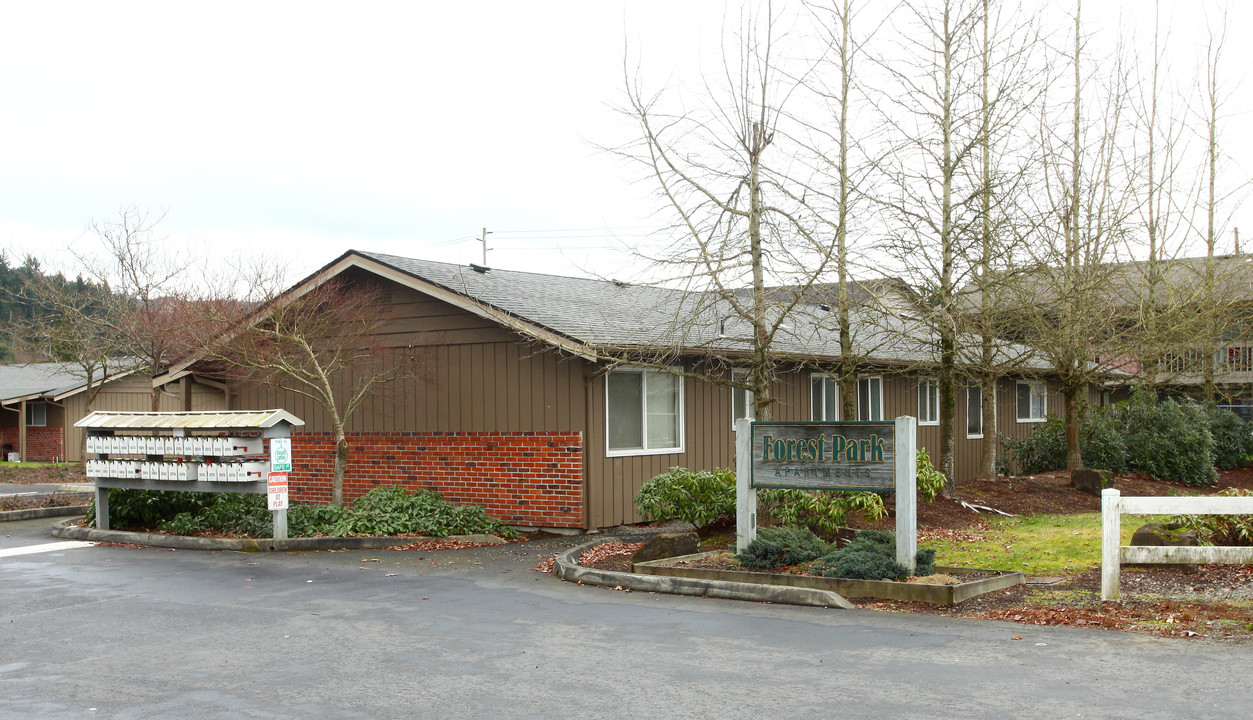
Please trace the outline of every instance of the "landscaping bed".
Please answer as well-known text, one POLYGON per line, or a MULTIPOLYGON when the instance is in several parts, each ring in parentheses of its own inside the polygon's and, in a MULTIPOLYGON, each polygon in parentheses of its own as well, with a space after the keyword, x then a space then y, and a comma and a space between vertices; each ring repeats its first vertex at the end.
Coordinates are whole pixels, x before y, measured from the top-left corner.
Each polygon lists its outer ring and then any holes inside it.
POLYGON ((979 595, 1023 583, 1024 573, 936 566, 935 575, 910 578, 905 581, 845 579, 804 574, 790 568, 776 573, 743 570, 729 552, 711 552, 632 564, 633 571, 638 573, 736 582, 793 586, 832 591, 846 598, 865 598, 889 599, 936 604, 953 605, 979 595))
MULTIPOLYGON (((1253 567, 1234 565, 1122 567, 1122 602, 1103 602, 1100 598, 1100 499, 1072 488, 1068 471, 1055 471, 1028 476, 961 483, 956 499, 941 497, 918 506, 919 546, 937 548, 939 561, 951 566, 1025 572, 1026 583, 979 595, 954 606, 850 596, 850 603, 865 609, 1013 622, 1031 625, 1065 625, 1234 642, 1253 640, 1253 567), (976 512, 960 505, 962 500, 1018 516, 1010 519, 993 512, 976 512)), ((1220 470, 1215 486, 1184 486, 1135 475, 1118 475, 1115 487, 1125 496, 1166 496, 1182 492, 1209 495, 1227 487, 1253 489, 1253 470, 1220 470)), ((631 572, 631 550, 588 557, 583 564, 593 568, 631 572)), ((702 552, 733 549, 734 531, 724 526, 702 529, 702 552)), ((850 514, 850 527, 891 530, 895 522, 890 516, 874 523, 850 514)), ((722 568, 727 562, 706 554, 683 560, 694 567, 722 568)), ((1144 518, 1125 517, 1123 532, 1129 536, 1144 518)), ((801 572, 794 568, 783 568, 783 573, 801 572)))

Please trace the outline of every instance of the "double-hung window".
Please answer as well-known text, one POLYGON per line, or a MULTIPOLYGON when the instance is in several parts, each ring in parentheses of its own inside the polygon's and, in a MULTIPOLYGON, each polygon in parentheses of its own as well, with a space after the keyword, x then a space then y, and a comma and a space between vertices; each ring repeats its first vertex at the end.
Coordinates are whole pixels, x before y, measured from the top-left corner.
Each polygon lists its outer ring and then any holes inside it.
POLYGON ((939 393, 938 384, 935 379, 928 378, 918 380, 918 425, 939 425, 939 412, 938 407, 939 393))
POLYGON ((815 374, 811 376, 811 420, 821 422, 834 422, 839 420, 839 387, 837 379, 831 375, 815 374))
POLYGON ((47 406, 43 403, 28 403, 26 406, 26 425, 32 427, 41 427, 46 426, 47 418, 46 420, 47 406))
POLYGON ((1046 388, 1042 383, 1031 381, 1018 381, 1016 385, 1016 420, 1021 423, 1044 421, 1047 410, 1047 399, 1046 388))
POLYGON ((966 391, 967 399, 966 409, 967 413, 967 438, 983 438, 983 401, 982 388, 978 386, 969 386, 966 391))
MULTIPOLYGON (((731 386, 733 419, 732 428, 734 429, 736 420, 744 419, 755 420, 755 409, 754 405, 755 394, 746 388, 731 386)), ((748 378, 748 371, 734 370, 732 374, 733 382, 745 382, 748 378)))
POLYGON ((680 376, 661 370, 624 368, 611 371, 606 380, 607 451, 610 456, 675 453, 683 452, 683 384, 680 376))
POLYGON ((867 377, 858 380, 858 419, 862 421, 882 421, 883 415, 882 377, 867 377))

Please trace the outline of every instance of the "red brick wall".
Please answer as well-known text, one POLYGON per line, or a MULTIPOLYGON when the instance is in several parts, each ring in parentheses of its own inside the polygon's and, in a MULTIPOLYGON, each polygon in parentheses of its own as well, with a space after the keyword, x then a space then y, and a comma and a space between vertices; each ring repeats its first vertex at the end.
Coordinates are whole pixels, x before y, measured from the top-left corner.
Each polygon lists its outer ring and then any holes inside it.
MULTIPOLYGON (((54 426, 27 426, 27 451, 23 461, 49 462, 59 458, 64 459, 62 439, 62 428, 54 426)), ((11 445, 11 452, 20 452, 20 436, 18 427, 2 427, 0 431, 0 448, 4 445, 11 445)), ((1 459, 8 459, 6 454, 1 459)))
MULTIPOLYGON (((435 490, 454 503, 482 505, 490 515, 515 526, 584 528, 583 442, 579 433, 539 432, 395 432, 391 433, 349 433, 350 455, 344 486, 344 502, 349 502, 377 486, 400 485, 408 489, 425 488, 435 490)), ((326 502, 330 500, 335 444, 331 433, 296 433, 293 437, 293 471, 289 480, 293 502, 326 502)))

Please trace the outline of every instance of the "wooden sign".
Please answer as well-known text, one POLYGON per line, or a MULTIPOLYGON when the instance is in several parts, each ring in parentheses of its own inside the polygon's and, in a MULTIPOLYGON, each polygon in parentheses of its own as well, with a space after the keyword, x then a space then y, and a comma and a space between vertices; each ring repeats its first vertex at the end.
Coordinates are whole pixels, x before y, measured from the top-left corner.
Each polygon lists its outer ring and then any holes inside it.
POLYGON ((759 422, 752 425, 752 463, 751 486, 755 488, 786 488, 893 492, 895 488, 896 424, 892 422, 797 423, 759 422))

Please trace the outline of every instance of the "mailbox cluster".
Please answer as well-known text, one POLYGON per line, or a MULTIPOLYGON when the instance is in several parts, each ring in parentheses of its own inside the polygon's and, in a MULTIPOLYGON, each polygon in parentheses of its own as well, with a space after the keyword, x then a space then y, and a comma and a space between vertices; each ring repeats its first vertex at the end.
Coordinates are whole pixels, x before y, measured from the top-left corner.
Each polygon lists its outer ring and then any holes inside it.
POLYGON ((268 462, 244 459, 250 456, 260 456, 265 452, 262 438, 213 435, 184 436, 136 435, 88 435, 86 449, 88 453, 100 455, 146 455, 148 459, 103 459, 89 460, 84 464, 87 477, 173 481, 233 482, 257 482, 265 480, 269 469, 268 462), (153 456, 175 456, 176 460, 155 460, 153 456))
POLYGON ((87 477, 134 478, 149 480, 174 481, 253 482, 265 480, 269 463, 253 461, 231 462, 105 460, 90 460, 85 463, 87 477))
POLYGON ((147 435, 89 435, 86 440, 86 453, 93 454, 159 455, 210 457, 233 457, 263 454, 262 438, 253 437, 199 436, 178 437, 147 435))

